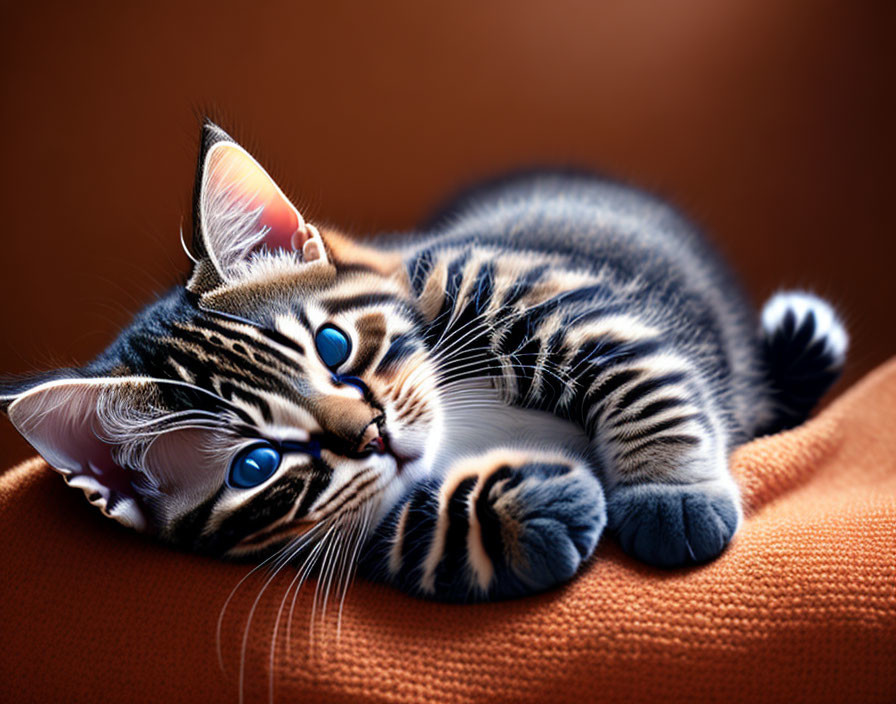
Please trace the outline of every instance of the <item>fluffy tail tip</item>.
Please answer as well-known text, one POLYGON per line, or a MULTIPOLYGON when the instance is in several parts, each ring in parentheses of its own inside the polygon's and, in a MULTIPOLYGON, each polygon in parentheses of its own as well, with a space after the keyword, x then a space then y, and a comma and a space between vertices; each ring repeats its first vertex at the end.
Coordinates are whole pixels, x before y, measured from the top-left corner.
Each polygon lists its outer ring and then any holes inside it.
POLYGON ((844 367, 849 340, 844 324, 828 302, 810 293, 797 291, 777 293, 763 306, 761 317, 762 333, 765 357, 777 413, 776 420, 768 431, 772 432, 795 426, 807 418, 813 407, 838 378, 844 367))

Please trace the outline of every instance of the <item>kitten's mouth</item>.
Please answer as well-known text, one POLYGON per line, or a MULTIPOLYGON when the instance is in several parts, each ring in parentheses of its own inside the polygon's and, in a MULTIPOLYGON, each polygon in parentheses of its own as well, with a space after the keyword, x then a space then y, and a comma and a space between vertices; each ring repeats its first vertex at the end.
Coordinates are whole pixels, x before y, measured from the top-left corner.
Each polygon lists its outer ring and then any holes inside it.
POLYGON ((361 450, 345 455, 354 459, 362 459, 371 455, 388 455, 396 462, 396 474, 401 474, 404 467, 419 458, 420 454, 408 454, 401 451, 396 447, 382 420, 376 423, 373 437, 365 441, 361 450))
POLYGON ((416 460, 420 456, 412 455, 406 455, 397 451, 390 439, 389 433, 383 429, 382 433, 378 438, 381 442, 383 449, 380 454, 389 454, 394 460, 396 464, 396 474, 400 475, 406 465, 416 460))

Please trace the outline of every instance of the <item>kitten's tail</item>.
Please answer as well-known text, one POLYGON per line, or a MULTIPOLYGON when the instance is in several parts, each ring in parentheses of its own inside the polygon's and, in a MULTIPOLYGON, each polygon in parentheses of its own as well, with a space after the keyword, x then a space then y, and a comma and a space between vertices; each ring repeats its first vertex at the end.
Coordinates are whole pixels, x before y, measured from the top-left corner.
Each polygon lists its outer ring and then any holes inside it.
POLYGON ((813 294, 799 291, 778 292, 764 304, 761 316, 761 341, 775 412, 773 421, 764 429, 764 433, 771 433, 796 426, 805 420, 814 406, 839 377, 845 362, 849 341, 845 326, 830 304, 813 294))

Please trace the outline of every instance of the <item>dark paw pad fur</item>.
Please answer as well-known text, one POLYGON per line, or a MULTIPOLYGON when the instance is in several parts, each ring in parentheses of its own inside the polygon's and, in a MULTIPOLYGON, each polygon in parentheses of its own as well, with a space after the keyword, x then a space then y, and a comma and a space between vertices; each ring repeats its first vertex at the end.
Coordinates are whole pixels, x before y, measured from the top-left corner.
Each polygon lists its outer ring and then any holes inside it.
POLYGON ((624 550, 629 554, 649 564, 664 567, 675 567, 704 562, 720 555, 738 527, 739 515, 736 499, 730 490, 689 485, 672 485, 651 484, 618 488, 608 500, 609 527, 616 533, 624 550))
POLYGON ((582 562, 591 555, 606 523, 605 499, 600 484, 590 473, 559 465, 533 463, 513 469, 506 482, 497 484, 489 499, 497 529, 503 537, 501 550, 505 569, 511 582, 518 582, 525 592, 537 591, 567 580, 575 574, 582 562))

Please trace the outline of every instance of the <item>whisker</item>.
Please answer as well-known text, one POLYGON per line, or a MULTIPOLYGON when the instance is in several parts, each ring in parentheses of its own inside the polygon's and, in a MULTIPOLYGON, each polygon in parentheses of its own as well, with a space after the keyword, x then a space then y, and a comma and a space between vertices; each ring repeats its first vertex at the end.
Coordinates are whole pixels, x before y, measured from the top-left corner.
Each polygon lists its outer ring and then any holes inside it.
POLYGON ((244 689, 246 658, 248 639, 251 628, 251 624, 258 605, 263 595, 270 584, 277 576, 282 568, 287 563, 284 563, 268 577, 255 599, 249 612, 242 639, 240 654, 239 681, 239 702, 242 704, 244 700, 244 689))
POLYGON ((450 324, 439 339, 432 348, 432 353, 437 356, 440 360, 446 360, 450 359, 451 351, 458 349, 462 342, 478 332, 481 334, 486 333, 495 326, 488 326, 481 332, 476 330, 475 326, 479 325, 485 318, 486 312, 483 312, 456 329, 446 338, 444 333, 451 330, 450 324), (461 333, 464 333, 462 337, 458 338, 461 333), (442 349, 443 344, 448 346, 442 349))
POLYGON ((341 593, 337 621, 337 642, 339 641, 341 634, 342 615, 345 600, 351 583, 356 572, 358 555, 368 536, 373 511, 370 501, 365 506, 366 510, 363 519, 363 523, 357 532, 354 548, 350 556, 348 566, 348 572, 341 593))
POLYGON ((286 633, 287 643, 287 656, 291 648, 291 638, 293 615, 299 591, 310 574, 317 559, 324 546, 325 542, 329 540, 330 533, 338 527, 334 521, 330 528, 320 541, 316 544, 310 554, 303 563, 301 568, 297 571, 299 580, 293 591, 293 595, 287 619, 287 629, 286 633))
MULTIPOLYGON (((224 604, 219 615, 216 631, 216 647, 219 666, 222 672, 226 672, 223 660, 222 643, 221 639, 224 619, 229 605, 239 589, 250 577, 290 548, 293 543, 288 543, 269 556, 257 565, 252 568, 236 585, 231 591, 224 604)), ((296 539, 297 541, 306 537, 310 532, 296 539)))
POLYGON ((340 531, 337 535, 334 541, 334 551, 327 556, 327 566, 326 575, 321 581, 323 585, 323 594, 320 618, 322 626, 325 626, 327 605, 330 591, 335 570, 340 554, 341 555, 346 537, 345 528, 346 519, 343 517, 340 522, 340 531))
MULTIPOLYGON (((330 532, 337 526, 332 525, 322 538, 317 543, 301 569, 297 569, 296 573, 285 592, 278 609, 272 636, 269 658, 269 702, 273 704, 274 698, 274 681, 277 637, 279 632, 279 626, 284 608, 290 592, 295 586, 296 590, 293 599, 293 604, 303 581, 303 576, 308 571, 304 569, 308 562, 313 559, 316 552, 328 537, 330 532)), ((289 652, 291 631, 290 624, 293 609, 290 609, 287 625, 287 656, 289 652)), ((294 551, 290 555, 287 561, 293 560, 306 545, 302 544, 294 551)), ((318 522, 318 526, 323 525, 318 522)))
MULTIPOLYGON (((340 539, 341 533, 337 532, 328 542, 326 549, 322 557, 321 567, 318 573, 318 577, 315 588, 312 605, 310 624, 309 639, 313 643, 314 639, 317 611, 321 588, 326 578, 326 574, 329 567, 330 556, 336 542, 340 539)), ((341 527, 341 522, 337 521, 336 525, 341 527)))

